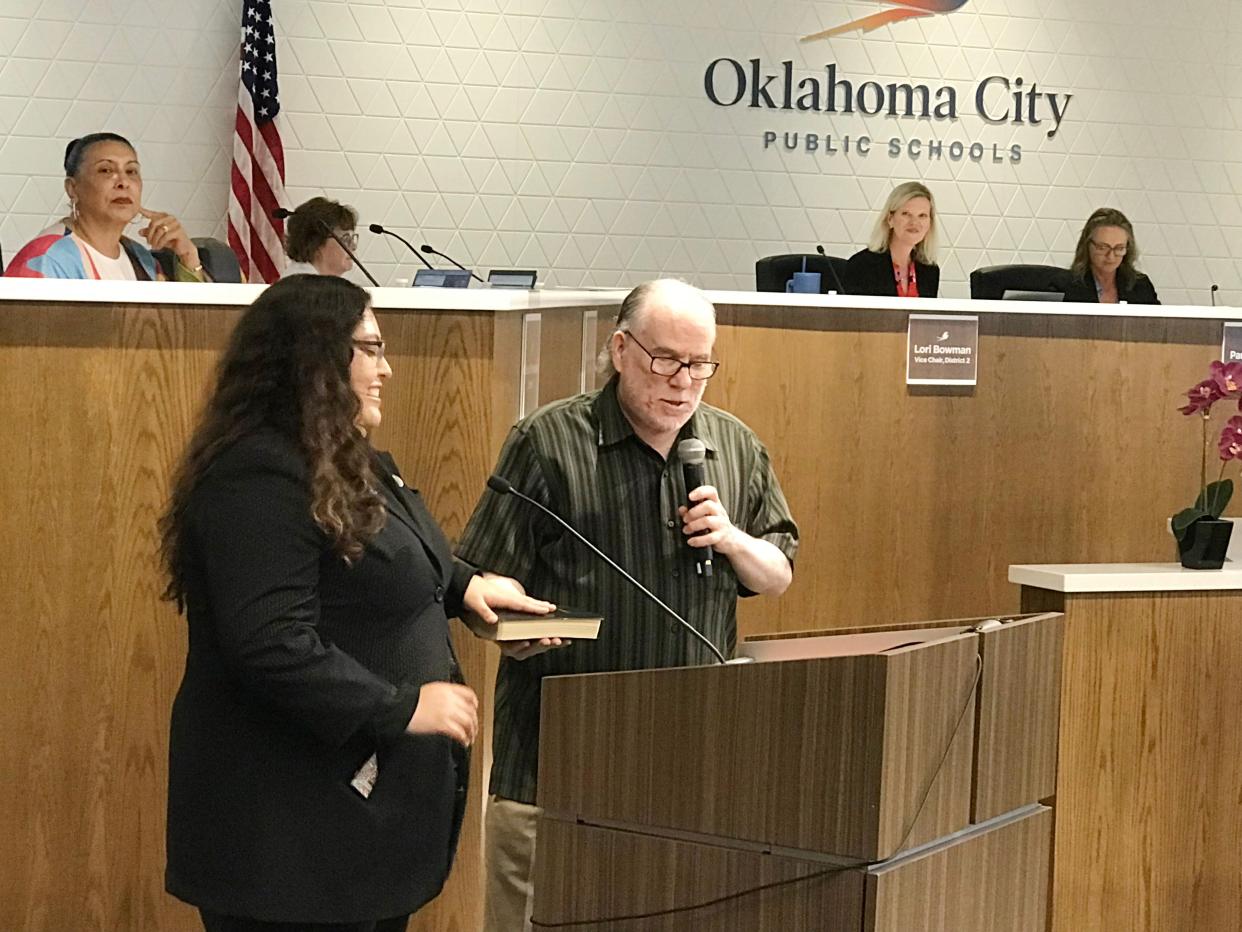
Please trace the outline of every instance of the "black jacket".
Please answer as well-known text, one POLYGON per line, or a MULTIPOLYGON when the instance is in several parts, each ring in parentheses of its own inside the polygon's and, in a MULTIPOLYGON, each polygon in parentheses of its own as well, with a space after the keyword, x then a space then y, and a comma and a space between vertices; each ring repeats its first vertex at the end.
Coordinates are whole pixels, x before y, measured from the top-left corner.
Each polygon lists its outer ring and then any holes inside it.
MULTIPOLYGON (((849 294, 898 297, 891 256, 888 252, 877 253, 864 249, 851 256, 848 261, 843 283, 849 294)), ((927 265, 915 262, 918 292, 920 297, 937 297, 940 272, 938 265, 927 265)))
POLYGON ((415 492, 396 480, 391 458, 378 453, 375 464, 388 505, 387 522, 352 568, 336 555, 311 516, 307 467, 293 444, 273 432, 243 439, 221 454, 193 494, 188 514, 187 605, 190 650, 171 718, 166 888, 174 896, 211 911, 269 921, 341 924, 410 913, 439 893, 452 861, 465 800, 466 754, 446 737, 405 735, 422 683, 461 679, 448 636, 448 617, 457 614, 472 571, 451 556, 449 545, 415 492), (369 799, 350 788, 351 777, 374 751, 378 754, 378 776, 369 799))
MULTIPOLYGON (((1119 288, 1118 300, 1133 304, 1141 304, 1156 305, 1160 304, 1157 294, 1149 278, 1144 273, 1137 273, 1137 277, 1130 288, 1123 293, 1119 288)), ((1068 302, 1098 303, 1098 295, 1092 274, 1089 269, 1082 278, 1072 279, 1070 284, 1064 291, 1064 300, 1068 302)))

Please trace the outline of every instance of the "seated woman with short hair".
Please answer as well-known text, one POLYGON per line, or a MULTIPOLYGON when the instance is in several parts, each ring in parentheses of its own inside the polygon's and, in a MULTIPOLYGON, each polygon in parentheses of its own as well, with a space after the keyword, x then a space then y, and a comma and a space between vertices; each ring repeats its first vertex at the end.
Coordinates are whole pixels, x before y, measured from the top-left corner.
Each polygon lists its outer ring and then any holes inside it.
POLYGON ((1135 268, 1138 251, 1131 223, 1121 211, 1110 208, 1099 208, 1091 214, 1082 229, 1071 268, 1071 283, 1064 291, 1066 301, 1090 303, 1160 304, 1157 294, 1149 278, 1135 268))
POLYGON ((143 182, 135 148, 122 136, 102 131, 71 140, 64 153, 65 190, 70 202, 70 214, 31 240, 11 259, 6 276, 40 278, 147 281, 165 279, 151 251, 168 249, 175 257, 175 279, 179 281, 206 281, 197 248, 175 216, 143 206, 143 182), (147 241, 147 246, 125 235, 126 226, 145 217, 146 225, 136 233, 147 241))
POLYGON ((356 232, 357 214, 353 208, 323 197, 314 197, 300 205, 289 216, 286 232, 286 253, 290 261, 283 275, 314 274, 344 276, 353 266, 353 260, 331 234, 336 234, 353 249, 357 247, 358 237, 356 232))

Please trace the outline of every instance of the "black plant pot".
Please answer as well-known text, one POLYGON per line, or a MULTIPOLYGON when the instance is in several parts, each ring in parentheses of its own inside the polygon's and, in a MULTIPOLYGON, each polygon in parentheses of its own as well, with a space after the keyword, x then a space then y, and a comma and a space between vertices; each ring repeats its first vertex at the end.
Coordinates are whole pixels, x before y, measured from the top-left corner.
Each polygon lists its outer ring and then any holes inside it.
POLYGON ((1206 518, 1200 518, 1191 524, 1183 538, 1178 541, 1181 566, 1191 569, 1220 569, 1223 565, 1233 526, 1233 522, 1226 520, 1206 518))

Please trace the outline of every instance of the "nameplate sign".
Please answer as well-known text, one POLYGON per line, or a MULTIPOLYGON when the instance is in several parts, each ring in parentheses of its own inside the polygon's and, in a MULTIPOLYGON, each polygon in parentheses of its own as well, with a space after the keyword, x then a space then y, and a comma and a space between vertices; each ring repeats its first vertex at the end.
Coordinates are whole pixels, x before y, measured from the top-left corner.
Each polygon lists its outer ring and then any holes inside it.
POLYGON ((906 383, 912 385, 977 385, 977 354, 979 329, 977 316, 956 315, 952 316, 910 314, 908 322, 908 345, 906 383))
POLYGON ((1223 326, 1223 333, 1221 355, 1220 360, 1225 363, 1234 362, 1242 362, 1242 322, 1226 322, 1223 326))

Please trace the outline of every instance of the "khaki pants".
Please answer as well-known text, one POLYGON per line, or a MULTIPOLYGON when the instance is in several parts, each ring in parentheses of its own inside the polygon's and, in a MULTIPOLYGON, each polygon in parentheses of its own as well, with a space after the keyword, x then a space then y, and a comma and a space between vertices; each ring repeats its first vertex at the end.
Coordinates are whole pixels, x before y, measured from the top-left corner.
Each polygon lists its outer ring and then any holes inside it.
POLYGON ((484 932, 530 932, 534 897, 533 868, 539 807, 494 796, 489 797, 485 817, 484 847, 485 865, 485 899, 484 932))

